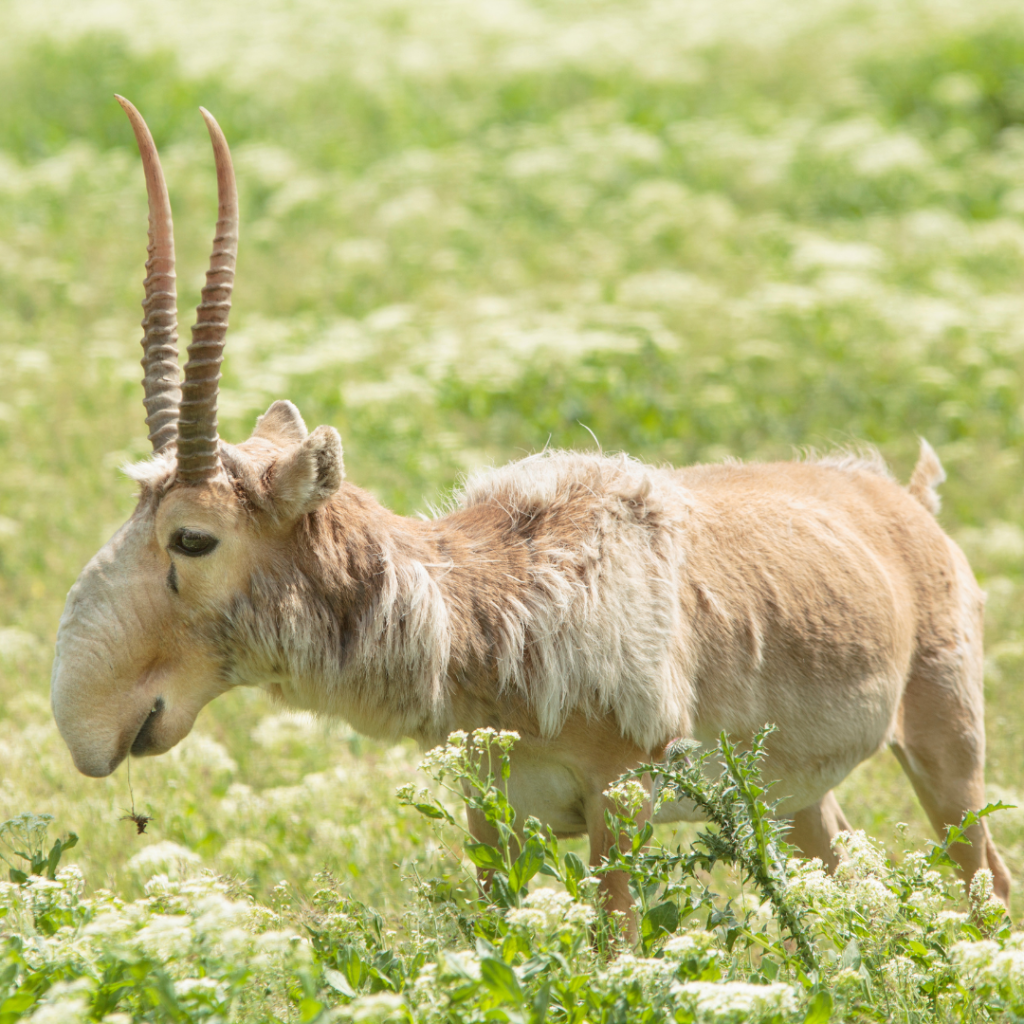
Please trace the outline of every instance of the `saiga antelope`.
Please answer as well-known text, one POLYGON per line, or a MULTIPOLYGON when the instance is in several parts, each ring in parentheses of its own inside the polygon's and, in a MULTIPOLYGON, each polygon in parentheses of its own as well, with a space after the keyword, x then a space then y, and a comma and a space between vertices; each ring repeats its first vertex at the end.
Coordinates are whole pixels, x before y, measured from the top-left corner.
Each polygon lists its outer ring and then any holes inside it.
MULTIPOLYGON (((237 246, 237 200, 228 146, 214 119, 203 110, 215 152, 220 217, 183 380, 179 385, 173 240, 168 195, 152 137, 136 109, 122 98, 141 152, 148 191, 150 238, 144 305, 144 399, 154 456, 129 470, 141 491, 131 518, 87 565, 70 592, 59 627, 52 678, 53 714, 80 772, 106 777, 127 757, 164 753, 186 736, 204 704, 235 686, 260 686, 289 705, 343 718, 366 735, 437 745, 451 730, 488 726, 519 731, 508 789, 520 821, 533 814, 561 835, 589 834, 593 865, 610 850, 604 790, 623 771, 659 758, 667 743, 683 735, 711 743, 721 730, 741 739, 774 722, 765 775, 776 780, 801 851, 834 865, 830 839, 847 825, 832 790, 855 766, 886 743, 893 747, 937 831, 983 805, 982 596, 963 553, 935 522, 942 468, 926 443, 907 489, 896 484, 878 458, 842 455, 791 463, 654 468, 625 457, 549 451, 470 478, 449 513, 430 521, 401 518, 344 478, 341 440, 332 426, 308 430, 291 402, 274 401, 245 442, 231 446, 217 436, 216 403, 237 246)), ((982 821, 955 851, 966 877, 988 866, 1000 899, 1008 900, 1010 877, 982 821)), ((611 908, 630 904, 625 878, 608 874, 602 883, 611 908)), ((492 839, 483 821, 469 821, 478 839, 492 839)))

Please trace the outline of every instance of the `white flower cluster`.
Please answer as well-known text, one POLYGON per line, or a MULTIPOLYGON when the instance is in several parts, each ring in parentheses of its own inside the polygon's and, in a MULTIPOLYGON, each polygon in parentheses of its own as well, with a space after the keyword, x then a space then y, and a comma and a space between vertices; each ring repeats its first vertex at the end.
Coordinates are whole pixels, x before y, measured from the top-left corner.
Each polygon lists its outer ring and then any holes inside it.
POLYGON ((126 867, 131 872, 143 878, 161 874, 174 878, 186 876, 201 865, 201 858, 188 848, 169 840, 163 840, 146 846, 128 860, 126 867))
MULTIPOLYGON (((518 732, 485 727, 475 730, 470 735, 460 729, 450 733, 445 744, 433 748, 426 753, 420 762, 419 769, 439 781, 447 776, 477 780, 478 763, 490 761, 489 754, 496 753, 501 757, 507 757, 513 746, 520 737, 518 732)), ((493 776, 496 764, 486 765, 493 776)))
POLYGON ((639 957, 632 953, 622 953, 607 965, 598 978, 605 987, 620 987, 627 982, 636 982, 645 988, 666 986, 677 968, 677 962, 671 959, 639 957))
POLYGON ((634 779, 630 779, 615 783, 606 790, 604 794, 613 804, 618 815, 624 818, 635 820, 645 803, 649 799, 649 795, 642 783, 634 779))
POLYGON ((797 993, 793 987, 780 983, 760 985, 732 981, 719 983, 705 982, 684 982, 673 986, 672 993, 680 1003, 696 1015, 697 1019, 702 1022, 753 1021, 760 1019, 772 1019, 794 1013, 799 1005, 797 993))
POLYGON ((894 917, 899 909, 899 901, 896 895, 886 884, 890 874, 890 868, 878 844, 862 830, 850 832, 840 832, 833 841, 833 846, 842 856, 834 875, 841 887, 847 903, 857 909, 871 919, 889 920, 894 917))
POLYGON ((307 965, 311 959, 310 942, 291 929, 265 930, 269 912, 247 899, 230 898, 224 882, 207 872, 184 880, 158 873, 146 883, 144 898, 127 903, 102 890, 87 898, 82 897, 83 877, 77 866, 61 868, 56 880, 33 877, 23 886, 3 885, 0 893, 18 916, 18 925, 25 934, 34 932, 33 922, 58 911, 62 924, 54 931, 35 931, 26 950, 28 962, 35 967, 64 964, 76 979, 74 991, 55 985, 34 1012, 33 1021, 87 1020, 87 1004, 81 997, 95 985, 94 967, 114 957, 133 964, 142 955, 161 962, 172 977, 179 1000, 223 1004, 229 999, 228 983, 243 962, 256 972, 268 972, 268 976, 307 965), (201 960, 205 977, 194 977, 195 964, 201 960))
POLYGON ((666 957, 677 960, 689 958, 696 955, 701 956, 719 950, 719 940, 715 933, 704 930, 693 929, 673 936, 666 941, 663 947, 663 952, 666 957))
POLYGON ((528 894, 522 907, 508 911, 507 920, 511 925, 529 930, 538 935, 550 936, 565 931, 574 931, 585 928, 596 918, 596 911, 590 905, 577 902, 566 892, 545 888, 540 888, 528 894))
POLYGON ((991 986, 1019 1005, 1024 1003, 1024 931, 1011 934, 1002 944, 992 940, 956 943, 951 950, 951 957, 955 965, 967 982, 973 985, 983 984, 991 986))
POLYGON ((820 911, 834 907, 841 899, 841 890, 834 877, 827 873, 821 860, 816 857, 805 861, 795 859, 788 862, 789 876, 787 892, 794 901, 820 911))
POLYGON ((335 1019, 356 1022, 356 1024, 385 1024, 392 1021, 406 1021, 408 1017, 405 1008, 405 1001, 401 995, 388 992, 380 992, 375 994, 360 995, 350 1003, 338 1008, 335 1019))

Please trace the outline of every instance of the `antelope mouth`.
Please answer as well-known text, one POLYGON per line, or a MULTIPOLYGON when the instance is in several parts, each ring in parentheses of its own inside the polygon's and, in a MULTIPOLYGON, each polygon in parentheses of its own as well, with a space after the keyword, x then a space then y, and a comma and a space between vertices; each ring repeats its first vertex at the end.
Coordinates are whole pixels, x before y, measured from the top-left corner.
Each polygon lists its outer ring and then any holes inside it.
POLYGON ((159 745, 155 742, 153 734, 164 712, 165 703, 162 697, 158 697, 142 724, 130 746, 130 754, 134 756, 145 756, 151 753, 160 752, 154 749, 159 745))

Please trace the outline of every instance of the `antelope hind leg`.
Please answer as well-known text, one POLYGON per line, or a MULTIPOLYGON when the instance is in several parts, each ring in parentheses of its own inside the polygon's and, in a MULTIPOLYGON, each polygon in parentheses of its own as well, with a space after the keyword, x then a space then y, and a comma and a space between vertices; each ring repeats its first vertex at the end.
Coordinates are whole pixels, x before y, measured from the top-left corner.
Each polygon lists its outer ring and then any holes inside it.
POLYGON ((793 814, 787 840, 797 846, 805 857, 820 859, 830 872, 834 871, 841 859, 832 848, 832 840, 840 831, 849 831, 850 827, 832 790, 816 803, 793 814))
MULTIPOLYGON (((891 746, 913 785, 934 829, 941 836, 950 825, 958 825, 967 811, 978 810, 986 804, 984 781, 985 738, 980 665, 965 679, 954 676, 955 665, 938 662, 914 672, 905 692, 899 726, 891 746)), ((986 867, 992 872, 994 894, 1009 908, 1011 876, 992 841, 985 820, 967 830, 970 845, 956 844, 950 850, 968 884, 978 870, 986 867)))

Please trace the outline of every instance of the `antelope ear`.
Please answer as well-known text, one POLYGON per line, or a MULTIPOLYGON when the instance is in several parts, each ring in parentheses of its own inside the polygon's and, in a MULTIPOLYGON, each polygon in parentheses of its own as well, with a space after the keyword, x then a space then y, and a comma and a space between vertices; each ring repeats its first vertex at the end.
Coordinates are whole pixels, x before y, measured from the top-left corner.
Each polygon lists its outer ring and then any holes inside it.
POLYGON ((258 418, 252 436, 260 437, 275 443, 302 441, 308 436, 308 430, 296 406, 289 401, 279 400, 272 403, 265 414, 258 418))
MULTIPOLYGON (((271 486, 275 505, 284 518, 296 518, 314 510, 331 498, 337 490, 344 476, 342 444, 337 430, 328 426, 319 426, 300 443, 281 456, 273 466, 271 486)), ((280 405, 291 403, 274 403, 280 405)))

